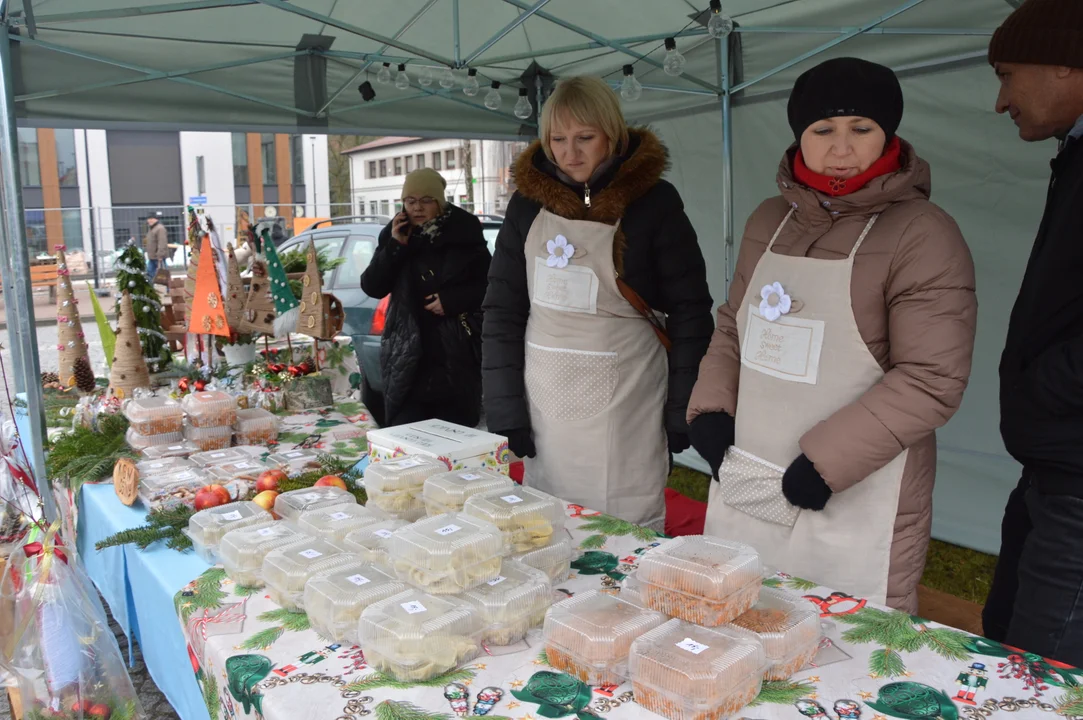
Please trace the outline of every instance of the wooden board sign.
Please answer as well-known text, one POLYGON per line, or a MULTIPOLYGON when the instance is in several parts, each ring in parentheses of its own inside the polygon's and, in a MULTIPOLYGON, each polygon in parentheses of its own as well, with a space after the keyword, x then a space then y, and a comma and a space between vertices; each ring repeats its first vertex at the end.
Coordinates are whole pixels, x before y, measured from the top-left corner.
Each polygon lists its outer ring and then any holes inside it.
POLYGON ((137 499, 139 483, 139 473, 133 460, 126 458, 121 458, 116 462, 113 472, 113 479, 115 492, 122 503, 127 506, 131 506, 137 499))

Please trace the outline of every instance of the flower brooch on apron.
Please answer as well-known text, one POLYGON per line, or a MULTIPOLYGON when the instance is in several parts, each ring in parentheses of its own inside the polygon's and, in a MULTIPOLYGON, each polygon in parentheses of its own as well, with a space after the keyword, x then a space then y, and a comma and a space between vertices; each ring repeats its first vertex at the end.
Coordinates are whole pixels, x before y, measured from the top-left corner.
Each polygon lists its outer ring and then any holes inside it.
POLYGON ((547 266, 551 268, 566 268, 575 253, 575 247, 569 243, 566 237, 559 233, 555 238, 548 241, 546 245, 549 256, 546 262, 547 266))
POLYGON ((800 311, 802 304, 799 300, 793 299, 778 281, 768 285, 763 286, 761 290, 761 301, 759 307, 761 316, 772 322, 776 321, 783 315, 800 311))

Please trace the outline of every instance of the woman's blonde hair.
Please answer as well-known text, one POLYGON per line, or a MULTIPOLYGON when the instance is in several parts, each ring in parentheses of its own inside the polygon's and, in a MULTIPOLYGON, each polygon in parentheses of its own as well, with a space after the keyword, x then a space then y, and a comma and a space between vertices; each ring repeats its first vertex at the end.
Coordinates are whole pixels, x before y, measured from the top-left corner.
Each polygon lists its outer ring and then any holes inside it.
POLYGON ((569 117, 582 124, 596 127, 608 137, 610 156, 623 151, 629 144, 628 130, 617 94, 600 78, 585 76, 579 76, 562 79, 543 107, 540 120, 540 138, 542 148, 548 158, 553 160, 550 144, 553 123, 557 117, 569 117))

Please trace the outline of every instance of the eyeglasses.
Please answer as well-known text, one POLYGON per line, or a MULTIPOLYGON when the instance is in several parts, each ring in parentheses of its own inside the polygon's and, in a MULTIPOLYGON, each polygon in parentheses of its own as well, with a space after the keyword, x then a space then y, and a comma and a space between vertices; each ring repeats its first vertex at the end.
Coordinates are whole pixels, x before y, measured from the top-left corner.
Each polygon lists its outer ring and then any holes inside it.
POLYGON ((411 197, 403 198, 402 202, 404 207, 411 209, 420 206, 425 206, 430 207, 436 203, 436 200, 431 197, 427 196, 419 199, 411 197))

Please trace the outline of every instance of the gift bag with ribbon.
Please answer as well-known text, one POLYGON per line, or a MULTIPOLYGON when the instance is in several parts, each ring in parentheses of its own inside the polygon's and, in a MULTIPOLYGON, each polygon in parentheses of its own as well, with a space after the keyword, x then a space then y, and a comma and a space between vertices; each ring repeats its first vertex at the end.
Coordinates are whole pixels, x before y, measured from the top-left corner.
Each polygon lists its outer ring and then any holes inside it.
POLYGON ((105 612, 89 579, 77 566, 58 533, 59 523, 47 527, 33 525, 11 555, 0 585, 0 608, 10 616, 4 619, 5 632, 0 633, 0 660, 17 683, 27 716, 84 720, 107 717, 111 720, 137 720, 145 717, 125 667, 116 639, 110 630, 105 612))

